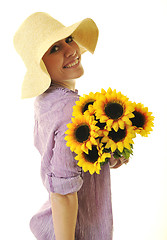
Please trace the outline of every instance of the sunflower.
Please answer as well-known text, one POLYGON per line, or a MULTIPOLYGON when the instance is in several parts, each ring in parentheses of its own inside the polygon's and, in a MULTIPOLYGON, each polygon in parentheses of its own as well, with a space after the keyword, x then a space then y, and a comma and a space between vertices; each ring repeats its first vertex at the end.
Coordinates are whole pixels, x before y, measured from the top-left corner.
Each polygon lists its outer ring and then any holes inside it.
POLYGON ((68 129, 65 133, 68 135, 65 138, 66 142, 67 141, 66 145, 73 151, 76 153, 81 153, 79 152, 83 151, 88 154, 88 150, 92 150, 92 145, 96 145, 97 143, 95 139, 96 138, 98 137, 98 133, 99 128, 95 125, 96 123, 93 119, 93 118, 86 116, 80 116, 76 118, 72 118, 72 123, 67 124, 68 129))
POLYGON ((96 110, 96 118, 99 119, 100 123, 106 123, 106 127, 110 132, 112 128, 117 132, 119 128, 124 129, 126 124, 127 125, 131 125, 131 121, 128 119, 134 117, 132 113, 134 110, 133 104, 129 101, 128 102, 128 98, 119 92, 117 94, 116 90, 113 90, 113 91, 109 88, 107 92, 103 91, 99 96, 97 100, 94 104, 94 106, 96 110))
POLYGON ((135 117, 130 119, 131 123, 132 121, 132 125, 134 128, 135 132, 140 134, 142 136, 147 137, 150 132, 151 130, 152 132, 152 127, 154 126, 153 119, 154 121, 154 117, 153 117, 151 112, 148 112, 148 108, 146 107, 144 107, 144 105, 140 103, 136 104, 134 101, 133 105, 135 110, 133 112, 134 116, 135 117))
POLYGON ((111 159, 111 154, 109 153, 102 153, 99 150, 98 146, 93 145, 92 148, 92 150, 88 150, 88 153, 82 152, 79 153, 75 158, 78 162, 78 166, 82 167, 83 171, 85 172, 89 171, 91 175, 92 174, 95 173, 99 174, 101 169, 101 163, 103 163, 109 159, 110 157, 111 159))
POLYGON ((131 150, 131 144, 133 144, 134 143, 132 139, 135 137, 135 133, 133 129, 133 127, 127 125, 126 124, 124 129, 119 128, 116 132, 113 128, 112 128, 105 137, 102 138, 101 142, 104 143, 105 143, 105 149, 110 149, 110 147, 112 152, 113 152, 117 149, 122 153, 124 149, 125 148, 131 150))
POLYGON ((95 93, 95 94, 92 92, 90 92, 89 95, 84 94, 83 97, 80 97, 79 100, 80 101, 76 101, 76 105, 73 108, 73 114, 74 118, 76 116, 86 114, 84 113, 88 111, 88 107, 89 105, 93 105, 96 100, 99 93, 95 93))

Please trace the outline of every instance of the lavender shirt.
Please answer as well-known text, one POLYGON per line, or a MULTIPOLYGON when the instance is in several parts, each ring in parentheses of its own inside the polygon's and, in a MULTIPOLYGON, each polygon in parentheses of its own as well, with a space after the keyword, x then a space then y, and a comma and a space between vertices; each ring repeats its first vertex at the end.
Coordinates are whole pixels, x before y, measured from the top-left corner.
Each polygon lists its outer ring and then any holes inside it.
MULTIPOLYGON (((67 128, 67 124, 71 121, 73 107, 79 98, 78 93, 65 88, 52 86, 44 93, 36 98, 34 105, 35 109, 34 143, 41 155, 41 175, 43 183, 49 193, 52 192, 58 193, 64 195, 69 193, 78 192, 78 212, 75 235, 75 240, 112 240, 113 226, 111 199, 110 172, 109 164, 105 164, 102 168, 100 175, 96 174, 90 175, 89 172, 83 172, 81 168, 77 165, 77 161, 74 159, 75 153, 71 152, 70 148, 66 146, 66 142, 64 139, 67 128)), ((33 216, 30 222, 30 227, 33 233, 38 240, 55 240, 50 199, 50 193, 49 195, 49 199, 42 207, 37 214, 33 216)))

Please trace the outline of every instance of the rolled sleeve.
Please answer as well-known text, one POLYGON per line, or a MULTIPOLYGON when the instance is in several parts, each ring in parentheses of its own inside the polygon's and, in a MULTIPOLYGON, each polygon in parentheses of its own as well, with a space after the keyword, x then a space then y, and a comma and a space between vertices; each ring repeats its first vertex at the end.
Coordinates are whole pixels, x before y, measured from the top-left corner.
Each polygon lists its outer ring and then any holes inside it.
POLYGON ((69 178, 65 178, 55 177, 53 173, 50 173, 49 175, 48 173, 45 179, 45 185, 48 191, 51 192, 58 193, 62 195, 65 195, 71 193, 78 192, 82 186, 83 182, 82 178, 79 176, 77 176, 69 178))

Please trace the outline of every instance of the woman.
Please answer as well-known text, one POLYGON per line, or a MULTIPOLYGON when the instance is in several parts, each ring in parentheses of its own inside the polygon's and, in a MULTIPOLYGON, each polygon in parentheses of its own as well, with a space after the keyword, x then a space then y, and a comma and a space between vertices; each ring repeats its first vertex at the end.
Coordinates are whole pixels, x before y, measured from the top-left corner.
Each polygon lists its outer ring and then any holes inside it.
MULTIPOLYGON (((38 240, 70 240, 74 239, 81 240, 111 240, 113 232, 113 224, 111 200, 110 173, 109 164, 105 164, 102 168, 100 175, 95 174, 91 175, 82 171, 74 158, 75 154, 66 146, 65 133, 67 129, 67 125, 71 120, 73 108, 79 97, 75 88, 75 79, 83 75, 84 70, 81 64, 81 54, 87 50, 93 53, 95 49, 98 37, 98 29, 95 23, 90 19, 86 19, 69 27, 65 27, 46 13, 35 13, 25 20, 15 35, 14 40, 14 44, 16 49, 23 59, 27 68, 27 72, 22 87, 22 98, 36 97, 35 107, 34 143, 41 155, 41 176, 44 184, 49 193, 49 199, 35 216, 31 219, 30 226, 32 231, 38 240)), ((110 162, 111 166, 115 168, 121 166, 123 159, 116 160, 113 157, 110 162)))

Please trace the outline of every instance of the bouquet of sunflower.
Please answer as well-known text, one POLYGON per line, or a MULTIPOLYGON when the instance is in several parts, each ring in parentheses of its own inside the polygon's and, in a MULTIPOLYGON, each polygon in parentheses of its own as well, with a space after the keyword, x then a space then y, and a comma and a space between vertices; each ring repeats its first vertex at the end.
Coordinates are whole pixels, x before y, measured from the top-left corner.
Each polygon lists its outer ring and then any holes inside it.
POLYGON ((68 129, 66 132, 67 136, 65 138, 67 146, 74 152, 77 154, 75 158, 78 162, 78 166, 82 167, 84 172, 89 171, 91 175, 95 172, 99 175, 102 165, 109 161, 112 153, 115 158, 123 157, 127 160, 133 153, 133 147, 134 141, 132 140, 136 137, 136 133, 142 136, 147 137, 152 130, 154 117, 153 117, 151 112, 148 112, 148 108, 142 104, 129 101, 127 97, 120 92, 115 92, 117 91, 110 88, 106 91, 103 89, 99 92, 94 93, 90 91, 89 95, 84 94, 84 95, 80 97, 73 109, 72 123, 67 124, 68 129))

